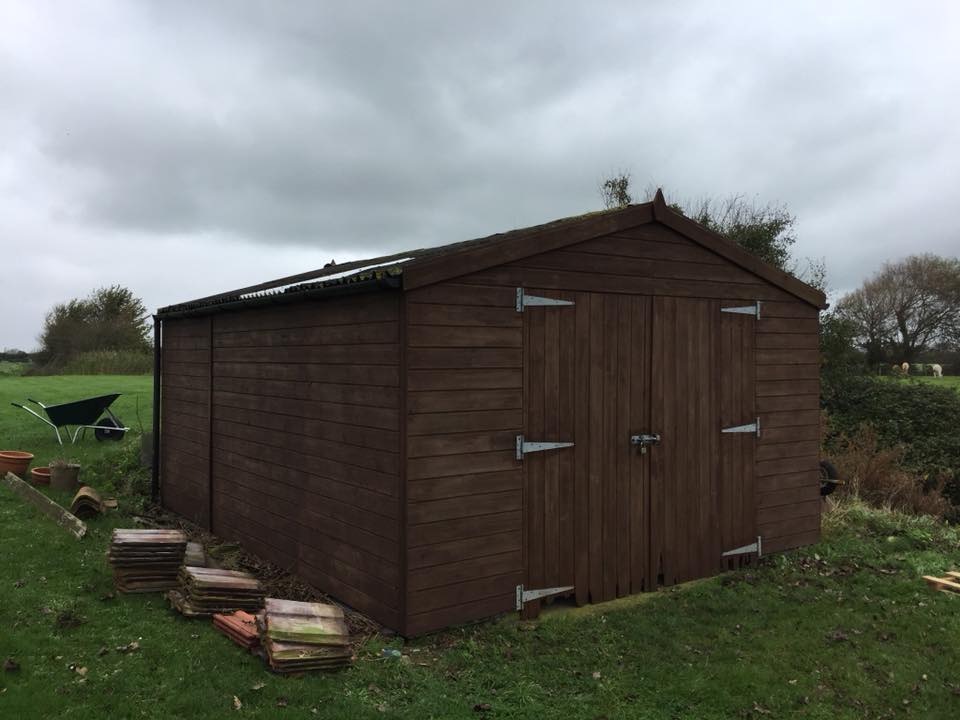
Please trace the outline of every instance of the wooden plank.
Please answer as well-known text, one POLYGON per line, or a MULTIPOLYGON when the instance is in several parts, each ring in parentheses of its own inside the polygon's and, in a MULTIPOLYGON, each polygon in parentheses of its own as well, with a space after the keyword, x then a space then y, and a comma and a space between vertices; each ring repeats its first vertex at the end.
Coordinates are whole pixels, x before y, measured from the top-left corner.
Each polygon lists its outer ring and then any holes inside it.
POLYGON ((819 486, 813 484, 807 483, 797 487, 768 492, 760 493, 758 497, 758 508, 762 509, 813 501, 819 501, 820 497, 819 486))
POLYGON ((22 499, 28 502, 53 520, 76 538, 81 539, 85 536, 87 529, 85 523, 12 473, 7 472, 0 481, 4 485, 16 495, 22 499))
POLYGON ((267 414, 279 414, 314 420, 320 420, 386 430, 398 430, 399 422, 399 414, 396 408, 368 407, 285 398, 275 398, 245 393, 224 392, 214 387, 213 400, 216 407, 224 406, 256 411, 267 414))
POLYGON ((459 562, 477 557, 481 557, 521 549, 522 539, 520 530, 478 537, 454 540, 442 543, 418 546, 408 550, 408 568, 418 569, 459 562))
POLYGON ((522 405, 522 388, 513 389, 494 389, 423 391, 410 392, 408 398, 408 410, 412 413, 422 413, 520 409, 522 405))
POLYGON ((408 488, 408 496, 411 502, 429 501, 477 494, 493 493, 511 490, 518 491, 522 489, 522 473, 518 469, 491 473, 475 473, 416 481, 410 481, 408 488))
POLYGON ((806 441, 819 440, 820 436, 820 429, 818 425, 811 425, 780 427, 763 427, 761 422, 762 429, 761 436, 759 440, 759 445, 775 444, 794 441, 799 442, 806 441))
POLYGON ((514 571, 495 576, 466 581, 424 591, 410 593, 408 601, 408 609, 411 614, 429 613, 445 609, 453 609, 490 598, 501 597, 514 590, 517 585, 525 582, 522 571, 514 571))
POLYGON ((758 381, 792 380, 818 380, 820 371, 819 363, 810 363, 808 364, 776 364, 758 365, 756 370, 758 381))
POLYGON ((816 317, 805 318, 783 317, 767 317, 769 308, 764 307, 761 311, 761 318, 757 324, 757 334, 774 333, 793 333, 804 334, 817 337, 819 332, 819 323, 816 317))
POLYGON ((581 390, 575 394, 574 406, 575 422, 574 436, 578 442, 574 450, 574 563, 575 597, 578 605, 586 605, 590 596, 590 475, 590 444, 589 439, 590 417, 590 399, 589 392, 591 388, 590 343, 591 296, 579 292, 575 296, 575 347, 574 368, 575 386, 581 390))
POLYGON ((498 410, 471 412, 453 412, 414 414, 407 417, 407 432, 411 436, 439 433, 468 432, 486 430, 510 430, 518 434, 522 433, 523 423, 522 410, 516 409, 504 411, 498 410))
POLYGON ((480 307, 508 308, 515 313, 516 287, 507 287, 472 285, 454 282, 444 282, 439 284, 431 285, 407 290, 406 295, 412 313, 417 313, 413 306, 420 303, 480 307))
POLYGON ((818 528, 789 535, 785 535, 777 537, 764 538, 764 550, 765 554, 770 554, 817 543, 820 538, 820 530, 818 528))
POLYGON ((485 431, 483 432, 441 434, 409 437, 408 442, 408 457, 412 458, 506 450, 515 450, 516 444, 516 435, 510 431, 485 431))
POLYGON ((757 520, 759 524, 772 524, 794 519, 815 516, 819 517, 821 501, 817 496, 815 499, 800 503, 794 503, 763 508, 758 511, 757 520))
MULTIPOLYGON (((239 330, 231 332, 217 332, 214 337, 214 348, 243 347, 283 347, 383 343, 397 343, 399 338, 398 322, 392 320, 381 322, 354 323, 346 325, 326 325, 278 329, 252 330, 239 330)), ((321 318, 323 313, 317 313, 321 318)))
POLYGON ((407 465, 408 480, 412 481, 421 479, 460 475, 467 468, 474 472, 491 472, 516 469, 520 461, 516 460, 515 449, 505 451, 497 451, 477 453, 464 453, 422 458, 409 458, 407 465))
POLYGON ((346 365, 340 364, 306 363, 296 364, 235 362, 226 360, 214 363, 214 373, 219 378, 243 378, 253 380, 269 380, 337 383, 347 385, 365 385, 399 387, 399 371, 398 366, 353 364, 346 365))
POLYGON ((819 458, 815 455, 779 459, 775 460, 763 461, 757 463, 757 472, 758 476, 764 476, 818 470, 819 466, 819 458))
POLYGON ((445 586, 450 584, 513 572, 521 568, 522 564, 521 550, 515 550, 441 565, 409 570, 408 588, 410 592, 445 586))
POLYGON ((815 349, 759 349, 757 352, 757 362, 761 364, 784 365, 797 364, 795 365, 811 364, 819 363, 819 350, 815 349))
MULTIPOLYGON (((407 623, 407 634, 411 637, 512 611, 514 607, 515 594, 512 589, 510 593, 504 593, 488 598, 440 609, 435 609, 422 613, 411 614, 407 623)), ((509 575, 501 575, 500 579, 509 575)))
MULTIPOLYGON (((544 587, 544 562, 545 554, 544 541, 545 491, 544 487, 545 471, 545 456, 541 454, 527 457, 522 464, 524 483, 522 499, 525 520, 522 553, 523 565, 526 571, 524 584, 528 587, 544 587)), ((526 359, 525 376, 525 412, 524 435, 531 439, 544 438, 545 404, 546 318, 545 313, 532 310, 526 314, 524 325, 524 354, 526 359)), ((535 601, 523 606, 523 618, 536 617, 540 609, 540 601, 535 601)))
POLYGON ((480 368, 522 368, 522 348, 414 348, 409 350, 408 357, 408 366, 412 369, 457 369, 480 368))
POLYGON ((503 327, 469 326, 462 327, 448 326, 415 325, 408 328, 408 347, 440 348, 522 348, 523 340, 521 327, 503 327))
POLYGON ((411 525, 446 520, 452 520, 522 509, 522 493, 513 491, 508 492, 480 493, 471 496, 450 498, 435 501, 412 503, 408 511, 408 520, 411 525))
POLYGON ((587 387, 590 400, 588 413, 589 421, 588 450, 589 463, 588 476, 589 490, 588 494, 589 528, 589 594, 591 602, 597 602, 604 598, 603 573, 603 480, 604 466, 603 461, 604 379, 603 375, 605 347, 603 341, 604 300, 602 296, 591 296, 588 326, 589 338, 589 383, 587 387))
POLYGON ((758 534, 765 539, 764 544, 768 545, 768 539, 814 531, 819 531, 820 525, 820 516, 819 512, 815 515, 811 515, 803 517, 758 524, 758 534))
POLYGON ((638 258, 652 260, 697 263, 703 264, 720 265, 724 263, 717 255, 696 245, 688 240, 679 243, 665 234, 657 236, 649 235, 645 237, 626 237, 622 232, 573 245, 570 249, 582 253, 589 253, 614 256, 620 258, 638 258))
POLYGON ((397 365, 399 355, 399 345, 394 343, 344 344, 344 345, 276 347, 247 347, 213 348, 213 362, 284 363, 314 363, 380 365, 397 365))
POLYGON ((498 369, 438 369, 410 370, 408 380, 408 390, 413 391, 434 391, 451 390, 458 391, 476 389, 522 389, 523 383, 522 370, 518 368, 498 369))
POLYGON ((757 410, 761 413, 773 413, 787 411, 819 410, 820 404, 820 398, 818 394, 812 394, 810 395, 791 395, 769 396, 761 396, 757 398, 757 410))
POLYGON ((771 380, 758 382, 756 390, 759 397, 763 397, 789 395, 819 395, 820 385, 818 379, 792 379, 775 381, 771 380))
POLYGON ((758 334, 757 339, 757 347, 767 349, 792 349, 817 350, 819 347, 819 334, 795 333, 766 333, 758 334))
POLYGON ((472 305, 455 305, 447 303, 441 304, 411 302, 407 316, 411 325, 423 325, 469 327, 477 326, 481 327, 518 328, 522 327, 523 316, 511 305, 499 307, 488 307, 472 305))
POLYGON ((772 428, 789 427, 800 427, 819 426, 820 418, 820 414, 819 409, 815 410, 790 411, 761 412, 760 416, 761 420, 761 438, 767 430, 772 428))
MULTIPOLYGON (((517 494, 518 501, 513 504, 514 509, 503 512, 494 509, 491 513, 470 517, 455 512, 456 517, 432 519, 428 507, 426 512, 422 512, 412 519, 408 532, 408 542, 410 548, 438 543, 484 536, 506 532, 519 531, 523 528, 522 511, 522 504, 519 491, 517 494)), ((417 504, 411 504, 412 511, 417 504)))

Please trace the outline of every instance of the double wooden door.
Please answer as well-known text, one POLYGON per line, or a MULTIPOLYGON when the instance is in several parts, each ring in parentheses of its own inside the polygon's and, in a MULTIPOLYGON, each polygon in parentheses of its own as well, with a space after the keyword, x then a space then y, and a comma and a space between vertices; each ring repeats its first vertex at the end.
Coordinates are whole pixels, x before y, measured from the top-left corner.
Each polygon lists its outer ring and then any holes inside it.
MULTIPOLYGON (((756 541, 755 507, 754 432, 722 432, 755 422, 754 381, 754 316, 721 311, 732 303, 701 299, 527 290, 531 293, 574 304, 525 307, 525 439, 530 442, 574 443, 567 447, 524 453, 526 589, 570 588, 578 604, 601 601, 717 573, 732 560, 723 553, 756 541), (659 435, 659 444, 636 445, 630 439, 640 434, 659 435)), ((524 603, 527 616, 538 613, 539 601, 524 603)))

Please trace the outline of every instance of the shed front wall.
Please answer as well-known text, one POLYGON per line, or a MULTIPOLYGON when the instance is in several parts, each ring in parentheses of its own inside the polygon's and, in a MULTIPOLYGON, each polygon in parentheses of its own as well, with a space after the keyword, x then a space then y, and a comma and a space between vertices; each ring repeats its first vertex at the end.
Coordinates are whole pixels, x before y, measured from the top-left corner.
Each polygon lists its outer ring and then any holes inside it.
MULTIPOLYGON (((649 224, 406 293, 407 433, 407 562, 406 633, 412 635, 514 609, 516 585, 526 582, 524 527, 524 468, 515 457, 515 436, 524 432, 524 315, 515 311, 515 291, 518 286, 567 298, 579 293, 753 302, 763 300, 763 310, 752 338, 755 406, 763 431, 749 454, 756 473, 755 524, 767 553, 817 541, 820 524, 818 465, 818 310, 659 224, 649 224)), ((576 407, 565 408, 576 419, 576 407)))
POLYGON ((194 319, 164 321, 161 420, 161 496, 165 506, 299 575, 307 582, 393 628, 400 627, 400 446, 399 295, 383 292, 220 313, 194 319))

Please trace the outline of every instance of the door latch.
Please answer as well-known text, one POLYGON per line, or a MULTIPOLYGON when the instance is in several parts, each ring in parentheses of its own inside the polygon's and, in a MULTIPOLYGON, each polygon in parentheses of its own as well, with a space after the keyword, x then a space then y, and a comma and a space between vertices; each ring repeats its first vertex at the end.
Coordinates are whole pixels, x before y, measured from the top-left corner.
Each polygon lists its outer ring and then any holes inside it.
POLYGON ((640 450, 641 454, 646 454, 648 445, 657 445, 661 442, 661 437, 659 433, 653 433, 651 434, 644 434, 632 435, 630 439, 631 444, 640 446, 640 450))

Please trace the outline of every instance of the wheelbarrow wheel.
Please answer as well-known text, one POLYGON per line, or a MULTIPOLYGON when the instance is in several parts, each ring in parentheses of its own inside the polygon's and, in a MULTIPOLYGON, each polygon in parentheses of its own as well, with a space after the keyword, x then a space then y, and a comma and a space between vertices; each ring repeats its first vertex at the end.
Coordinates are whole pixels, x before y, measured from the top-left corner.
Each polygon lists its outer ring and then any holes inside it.
POLYGON ((834 465, 829 460, 820 460, 820 492, 821 496, 826 496, 832 494, 840 483, 839 474, 834 465))
POLYGON ((116 441, 122 440, 126 431, 122 429, 122 425, 110 417, 106 416, 97 421, 98 427, 94 429, 95 438, 99 441, 105 441, 109 440, 116 441))

